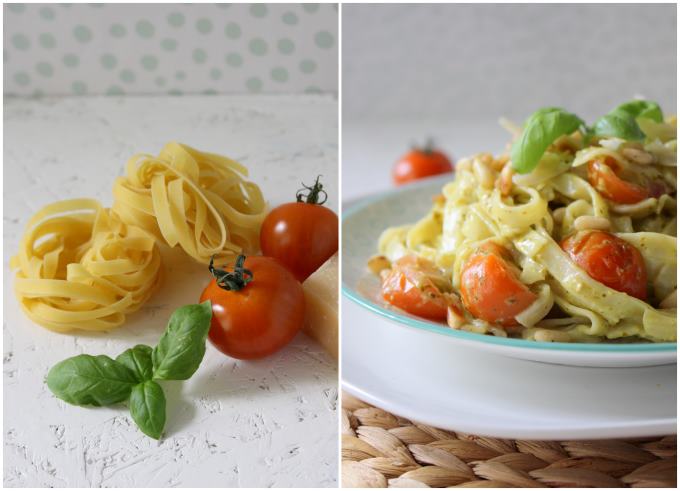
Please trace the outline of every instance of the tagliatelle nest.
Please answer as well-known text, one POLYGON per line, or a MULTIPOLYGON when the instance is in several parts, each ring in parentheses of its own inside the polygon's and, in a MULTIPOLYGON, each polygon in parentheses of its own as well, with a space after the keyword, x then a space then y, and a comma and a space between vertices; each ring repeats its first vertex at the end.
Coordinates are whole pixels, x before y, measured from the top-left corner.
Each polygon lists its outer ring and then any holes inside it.
POLYGON ((165 242, 172 247, 179 245, 189 255, 199 261, 207 264, 212 256, 230 257, 244 250, 250 252, 259 248, 259 230, 266 212, 265 202, 258 186, 244 179, 248 172, 244 166, 228 158, 214 154, 201 152, 182 144, 171 142, 166 145, 157 157, 145 154, 134 155, 127 163, 127 175, 116 180, 113 190, 115 200, 113 208, 126 223, 134 224, 152 233, 156 238, 165 242))

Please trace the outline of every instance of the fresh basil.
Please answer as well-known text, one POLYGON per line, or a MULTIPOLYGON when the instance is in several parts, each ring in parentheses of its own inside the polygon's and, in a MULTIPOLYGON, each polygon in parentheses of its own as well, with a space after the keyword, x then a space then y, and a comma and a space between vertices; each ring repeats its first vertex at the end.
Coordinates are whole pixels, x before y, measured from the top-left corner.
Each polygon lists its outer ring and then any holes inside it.
POLYGON ((149 346, 140 344, 125 351, 116 358, 116 361, 124 365, 134 373, 138 382, 143 382, 152 379, 153 372, 152 357, 152 348, 149 346))
POLYGON ((134 373, 125 366, 104 355, 94 356, 83 354, 65 360, 52 367, 47 376, 47 384, 50 390, 59 398, 71 404, 82 405, 105 406, 125 401, 129 396, 133 386, 137 383, 134 373))
POLYGON ((640 140, 644 139, 644 134, 631 114, 623 110, 615 109, 615 110, 600 118, 596 121, 593 127, 593 132, 595 136, 604 137, 615 137, 627 140, 640 140))
POLYGON ((152 379, 185 380, 192 376, 200 365, 206 350, 206 341, 212 315, 211 303, 207 301, 199 305, 189 305, 176 310, 171 317, 169 323, 156 348, 144 345, 138 345, 123 352, 114 360, 105 355, 93 356, 84 354, 69 358, 57 364, 49 371, 46 382, 50 390, 59 398, 70 404, 104 406, 129 400, 129 407, 133 420, 146 435, 158 439, 162 434, 166 419, 166 400, 161 386, 152 379))
POLYGON ((159 439, 163 431, 166 420, 166 400, 163 390, 157 382, 151 380, 135 385, 130 395, 129 404, 130 413, 137 426, 147 435, 155 439, 159 439))
POLYGON ((209 331, 212 312, 210 300, 198 305, 190 305, 179 308, 172 314, 167 327, 158 344, 154 349, 152 354, 153 364, 153 378, 164 380, 185 380, 191 377, 197 369, 205 353, 205 342, 209 331))
POLYGON ((552 107, 540 109, 530 116, 527 121, 522 135, 514 143, 511 150, 512 166, 517 172, 523 174, 531 172, 537 165, 548 147, 560 136, 572 133, 585 125, 583 121, 577 116, 560 108, 552 107))
POLYGON ((643 100, 633 100, 620 105, 610 112, 597 120, 593 126, 593 135, 603 137, 615 137, 627 140, 643 140, 645 136, 637 121, 640 118, 649 119, 655 122, 659 123, 663 121, 663 114, 659 105, 655 102, 643 100))
POLYGON ((655 102, 644 100, 633 100, 618 106, 614 111, 621 111, 627 113, 635 119, 640 118, 647 118, 659 123, 663 122, 663 114, 659 105, 655 102))

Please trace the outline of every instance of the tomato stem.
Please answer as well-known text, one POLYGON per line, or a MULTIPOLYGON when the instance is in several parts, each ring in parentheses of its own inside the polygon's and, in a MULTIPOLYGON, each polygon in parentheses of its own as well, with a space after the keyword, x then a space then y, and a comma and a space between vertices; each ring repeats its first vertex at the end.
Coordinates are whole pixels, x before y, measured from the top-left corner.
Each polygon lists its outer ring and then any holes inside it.
POLYGON ((309 204, 314 204, 323 205, 327 200, 327 194, 325 190, 323 190, 323 185, 318 181, 321 176, 317 176, 316 180, 313 186, 308 186, 303 183, 302 182, 303 188, 298 190, 296 194, 296 198, 297 202, 305 202, 309 204), (323 200, 319 201, 321 194, 323 194, 323 200))
POLYGON ((209 271, 215 279, 218 286, 228 291, 238 291, 245 287, 249 283, 253 280, 253 272, 243 267, 246 256, 241 253, 237 258, 233 272, 214 268, 214 256, 211 257, 209 265, 209 271))

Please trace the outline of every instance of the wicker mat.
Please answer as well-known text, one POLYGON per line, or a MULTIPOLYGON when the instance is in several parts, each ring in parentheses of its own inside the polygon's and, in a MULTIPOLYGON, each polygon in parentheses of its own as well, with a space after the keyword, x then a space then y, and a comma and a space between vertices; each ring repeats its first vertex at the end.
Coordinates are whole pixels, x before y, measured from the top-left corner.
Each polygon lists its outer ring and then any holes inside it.
POLYGON ((342 487, 610 487, 676 487, 677 446, 675 436, 614 440, 578 441, 530 441, 497 439, 441 430, 404 419, 367 404, 345 393, 342 399, 342 487))

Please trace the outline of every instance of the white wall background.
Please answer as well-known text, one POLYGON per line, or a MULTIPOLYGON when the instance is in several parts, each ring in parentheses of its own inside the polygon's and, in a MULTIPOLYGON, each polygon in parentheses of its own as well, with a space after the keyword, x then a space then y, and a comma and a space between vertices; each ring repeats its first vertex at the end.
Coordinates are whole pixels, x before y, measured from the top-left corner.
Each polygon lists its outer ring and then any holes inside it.
POLYGON ((336 4, 4 4, 4 93, 12 95, 169 94, 268 92, 282 93, 326 92, 338 93, 338 13, 336 4))
POLYGON ((345 4, 343 8, 343 113, 346 120, 419 116, 462 119, 484 115, 495 117, 503 115, 521 119, 538 107, 549 105, 562 105, 584 116, 594 117, 639 93, 656 100, 671 112, 676 108, 676 5, 629 4, 503 5, 359 5, 345 4))

